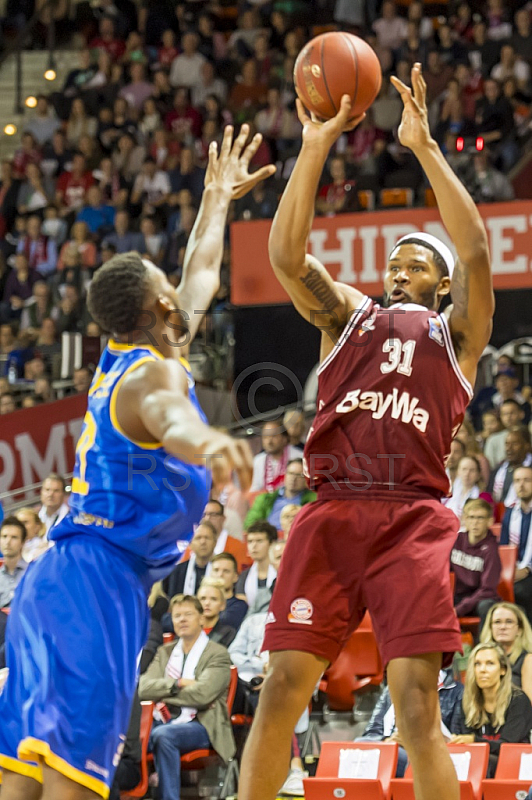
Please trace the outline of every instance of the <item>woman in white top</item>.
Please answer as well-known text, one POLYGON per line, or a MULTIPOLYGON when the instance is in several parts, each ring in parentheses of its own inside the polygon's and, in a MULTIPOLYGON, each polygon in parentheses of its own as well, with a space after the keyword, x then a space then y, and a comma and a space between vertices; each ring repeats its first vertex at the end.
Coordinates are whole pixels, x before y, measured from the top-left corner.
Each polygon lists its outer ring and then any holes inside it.
POLYGON ((461 519, 464 506, 467 500, 481 497, 492 503, 491 497, 481 491, 482 485, 482 481, 480 464, 476 456, 466 455, 459 460, 456 477, 453 483, 452 490, 452 495, 444 504, 449 508, 461 519))

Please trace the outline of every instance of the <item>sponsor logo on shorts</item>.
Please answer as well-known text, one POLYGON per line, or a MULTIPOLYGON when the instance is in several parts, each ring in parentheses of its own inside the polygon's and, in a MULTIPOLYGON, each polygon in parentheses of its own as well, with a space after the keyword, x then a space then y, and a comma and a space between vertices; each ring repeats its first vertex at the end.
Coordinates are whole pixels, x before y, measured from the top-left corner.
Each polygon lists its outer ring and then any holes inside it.
POLYGON ((313 606, 311 602, 305 598, 297 598, 291 603, 290 610, 288 617, 288 622, 299 624, 312 625, 313 606))
POLYGON ((91 760, 87 760, 85 763, 85 769, 100 775, 105 779, 109 779, 109 770, 96 764, 91 760))
POLYGON ((273 612, 269 611, 267 615, 265 624, 267 625, 268 624, 275 623, 276 622, 276 618, 273 612))

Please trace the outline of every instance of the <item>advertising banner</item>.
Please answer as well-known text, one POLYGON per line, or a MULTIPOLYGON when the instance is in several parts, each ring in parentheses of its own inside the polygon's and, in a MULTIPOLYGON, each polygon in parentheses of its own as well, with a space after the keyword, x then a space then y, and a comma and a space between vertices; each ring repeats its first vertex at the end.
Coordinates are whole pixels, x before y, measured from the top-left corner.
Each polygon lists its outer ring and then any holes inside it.
MULTIPOLYGON (((440 218, 436 208, 413 208, 390 211, 366 212, 316 218, 310 235, 309 251, 325 265, 334 279, 354 286, 368 295, 379 297, 382 293, 382 281, 387 258, 397 240, 405 234, 420 230, 438 237, 452 248, 452 244, 440 218)), ((489 204, 478 206, 489 236, 495 289, 532 288, 532 201, 517 201, 508 203, 489 204)), ((243 306, 287 303, 289 299, 274 275, 268 256, 268 239, 272 220, 232 223, 231 231, 232 272, 231 277, 231 300, 233 304, 243 306)))

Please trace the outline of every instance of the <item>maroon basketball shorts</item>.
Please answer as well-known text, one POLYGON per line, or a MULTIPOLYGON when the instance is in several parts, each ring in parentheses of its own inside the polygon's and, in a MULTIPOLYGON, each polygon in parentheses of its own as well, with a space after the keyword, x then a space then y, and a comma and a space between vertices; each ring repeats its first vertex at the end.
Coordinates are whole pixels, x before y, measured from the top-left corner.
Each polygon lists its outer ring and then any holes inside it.
POLYGON ((319 492, 318 501, 304 506, 293 525, 283 556, 270 608, 263 647, 268 651, 296 650, 313 653, 332 662, 361 621, 366 609, 370 612, 377 641, 384 664, 395 658, 442 651, 445 664, 449 664, 453 653, 461 649, 461 638, 451 592, 449 559, 459 525, 457 517, 437 500, 419 492, 389 491, 356 492, 344 487, 335 493, 333 486, 329 485, 319 492))

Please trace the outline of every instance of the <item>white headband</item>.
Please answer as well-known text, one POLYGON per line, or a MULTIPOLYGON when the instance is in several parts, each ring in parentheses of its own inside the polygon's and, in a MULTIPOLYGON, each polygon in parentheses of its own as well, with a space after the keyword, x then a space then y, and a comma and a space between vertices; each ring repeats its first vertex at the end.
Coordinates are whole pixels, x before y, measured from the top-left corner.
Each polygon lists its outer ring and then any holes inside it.
POLYGON ((390 255, 390 259, 395 252, 398 246, 408 242, 413 239, 419 240, 431 246, 443 259, 447 267, 450 279, 452 277, 455 264, 455 260, 451 251, 441 240, 430 234, 419 231, 404 236, 399 239, 390 255))

